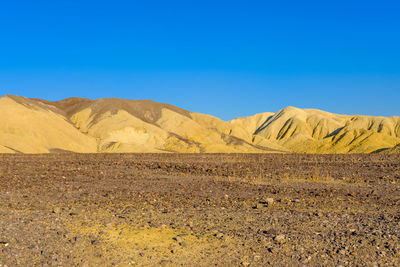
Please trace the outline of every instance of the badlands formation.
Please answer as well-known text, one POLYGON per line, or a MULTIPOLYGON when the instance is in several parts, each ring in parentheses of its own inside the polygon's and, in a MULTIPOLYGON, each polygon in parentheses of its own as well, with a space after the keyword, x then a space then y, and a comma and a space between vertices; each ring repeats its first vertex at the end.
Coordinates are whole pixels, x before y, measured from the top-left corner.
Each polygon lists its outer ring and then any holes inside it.
POLYGON ((288 107, 275 113, 261 113, 250 117, 238 118, 231 121, 224 121, 212 116, 188 111, 171 105, 147 100, 130 100, 113 98, 93 100, 78 98, 70 98, 55 102, 7 95, 0 98, 0 153, 58 153, 70 151, 84 153, 109 152, 123 153, 128 152, 235 153, 263 153, 278 152, 317 153, 370 153, 374 152, 393 153, 400 153, 400 117, 381 117, 350 115, 339 115, 317 110, 288 107))

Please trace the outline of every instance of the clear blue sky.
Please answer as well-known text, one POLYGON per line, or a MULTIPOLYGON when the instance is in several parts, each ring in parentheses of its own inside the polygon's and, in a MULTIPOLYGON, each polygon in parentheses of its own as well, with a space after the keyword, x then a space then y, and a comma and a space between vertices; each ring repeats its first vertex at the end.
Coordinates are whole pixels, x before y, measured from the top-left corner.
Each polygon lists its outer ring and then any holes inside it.
POLYGON ((294 1, 233 1, 184 0, 154 1, 150 0, 136 1, 74 1, 24 1, 0 1, 0 95, 11 94, 54 100, 75 96, 91 98, 116 97, 135 99, 151 99, 176 105, 190 110, 214 115, 226 119, 269 111, 275 112, 288 105, 304 108, 316 108, 338 113, 380 115, 400 115, 400 1, 339 0, 315 1, 300 0, 294 1))

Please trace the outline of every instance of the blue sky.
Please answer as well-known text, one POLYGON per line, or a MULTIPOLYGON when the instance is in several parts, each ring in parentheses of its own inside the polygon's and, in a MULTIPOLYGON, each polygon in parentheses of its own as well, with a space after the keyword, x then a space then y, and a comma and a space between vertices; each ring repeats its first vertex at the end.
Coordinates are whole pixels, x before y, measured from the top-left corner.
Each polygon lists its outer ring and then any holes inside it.
POLYGON ((57 100, 72 96, 92 98, 117 97, 136 99, 151 99, 176 105, 193 111, 210 114, 226 119, 269 111, 275 112, 288 105, 304 108, 317 108, 337 113, 400 116, 400 1, 341 1, 250 1, 186 1, 81 1, 16 1, 0 1, 0 94, 14 94, 51 100, 57 100))

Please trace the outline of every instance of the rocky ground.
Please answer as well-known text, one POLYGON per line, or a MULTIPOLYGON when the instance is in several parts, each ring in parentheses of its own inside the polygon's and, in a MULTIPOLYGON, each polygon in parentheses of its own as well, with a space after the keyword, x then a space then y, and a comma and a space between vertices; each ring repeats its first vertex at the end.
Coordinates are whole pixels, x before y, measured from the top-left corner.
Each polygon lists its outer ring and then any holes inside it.
POLYGON ((311 155, 295 154, 277 155, 219 154, 212 155, 202 154, 48 154, 44 155, 0 155, 0 266, 150 266, 154 265, 177 266, 297 266, 301 265, 354 266, 400 266, 400 155, 311 155))

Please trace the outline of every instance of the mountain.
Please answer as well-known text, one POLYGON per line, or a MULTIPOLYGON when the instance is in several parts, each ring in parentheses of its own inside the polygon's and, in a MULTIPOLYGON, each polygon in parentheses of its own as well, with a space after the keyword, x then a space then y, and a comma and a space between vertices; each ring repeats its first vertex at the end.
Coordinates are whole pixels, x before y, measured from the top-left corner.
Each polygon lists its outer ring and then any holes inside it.
POLYGON ((188 111, 171 105, 147 100, 131 100, 115 98, 93 100, 81 98, 70 98, 56 102, 13 96, 3 96, 0 100, 0 153, 45 153, 70 151, 84 153, 107 152, 127 152, 240 153, 290 152, 309 153, 342 153, 399 152, 400 140, 400 117, 380 117, 339 115, 318 110, 288 107, 275 113, 263 113, 248 117, 238 118, 231 121, 224 121, 212 116, 188 111))
POLYGON ((96 139, 77 130, 73 123, 66 118, 62 112, 52 106, 43 103, 39 101, 13 96, 3 96, 0 100, 0 152, 46 153, 56 151, 96 152, 96 139))
POLYGON ((393 153, 400 153, 400 144, 397 145, 397 146, 390 148, 386 148, 375 151, 375 152, 380 153, 384 153, 388 154, 393 153))
POLYGON ((395 146, 400 143, 400 116, 387 118, 383 117, 339 115, 318 110, 308 109, 300 109, 292 107, 288 107, 273 115, 262 124, 254 133, 255 138, 252 144, 263 145, 265 141, 273 141, 292 152, 321 153, 369 153, 384 148, 390 148, 395 146))

